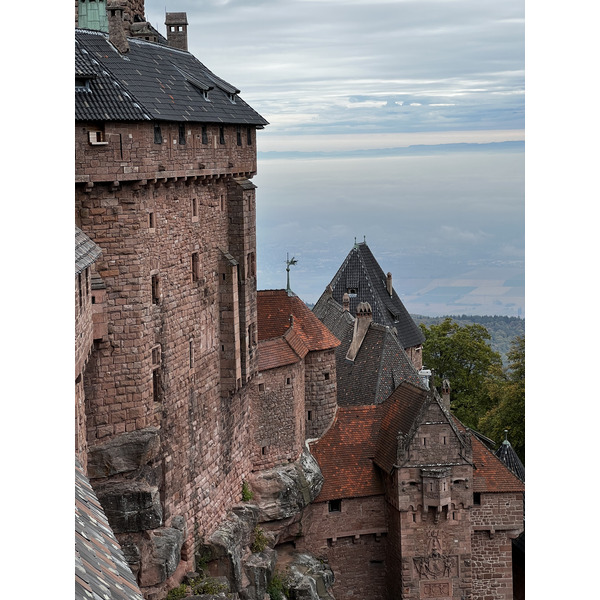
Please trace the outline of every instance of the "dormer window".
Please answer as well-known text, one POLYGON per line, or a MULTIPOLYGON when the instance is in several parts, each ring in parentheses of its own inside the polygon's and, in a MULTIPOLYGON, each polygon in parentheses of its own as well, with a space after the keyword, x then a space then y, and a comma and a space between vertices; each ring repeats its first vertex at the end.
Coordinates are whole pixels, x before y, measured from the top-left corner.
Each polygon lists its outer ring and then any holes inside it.
POLYGON ((232 104, 235 104, 236 102, 236 95, 232 93, 227 93, 227 96, 229 100, 232 104))

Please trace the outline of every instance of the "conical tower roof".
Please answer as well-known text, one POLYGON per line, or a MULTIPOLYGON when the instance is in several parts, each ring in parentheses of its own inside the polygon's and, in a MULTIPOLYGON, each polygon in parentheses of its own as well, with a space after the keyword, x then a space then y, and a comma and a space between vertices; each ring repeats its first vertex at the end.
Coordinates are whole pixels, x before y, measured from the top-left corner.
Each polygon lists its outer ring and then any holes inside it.
POLYGON ((524 466, 507 438, 506 438, 498 449, 495 454, 521 481, 525 482, 525 470, 524 466))

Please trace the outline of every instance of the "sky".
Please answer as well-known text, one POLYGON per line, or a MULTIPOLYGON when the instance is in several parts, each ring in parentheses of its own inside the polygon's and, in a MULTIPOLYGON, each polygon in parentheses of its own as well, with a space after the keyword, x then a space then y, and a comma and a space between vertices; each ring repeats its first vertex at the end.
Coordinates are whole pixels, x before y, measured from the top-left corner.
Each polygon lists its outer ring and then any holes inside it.
POLYGON ((383 269, 393 273, 395 287, 410 312, 434 316, 448 314, 498 314, 524 317, 524 1, 450 0, 267 0, 255 2, 229 0, 146 2, 146 19, 164 34, 164 12, 187 12, 189 50, 206 66, 242 90, 240 95, 271 123, 258 136, 257 243, 258 289, 286 287, 286 257, 298 259, 290 272, 292 290, 309 303, 317 300, 356 241, 366 241, 383 269))

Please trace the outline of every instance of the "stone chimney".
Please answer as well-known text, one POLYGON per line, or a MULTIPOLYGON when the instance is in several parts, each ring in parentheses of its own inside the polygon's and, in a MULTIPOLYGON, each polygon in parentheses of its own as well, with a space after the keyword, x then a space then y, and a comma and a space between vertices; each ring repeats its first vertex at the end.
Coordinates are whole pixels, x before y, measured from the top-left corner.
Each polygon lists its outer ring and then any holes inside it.
POLYGON ((390 298, 393 294, 392 280, 392 276, 391 272, 388 272, 387 275, 386 288, 390 298))
POLYGON ((187 14, 184 12, 180 12, 176 13, 166 13, 165 24, 167 28, 167 37, 168 45, 175 48, 186 51, 188 50, 187 33, 187 25, 188 27, 187 14))
POLYGON ((342 301, 343 309, 345 311, 349 311, 350 303, 349 293, 344 293, 342 301))
POLYGON ((124 8, 126 3, 121 0, 110 0, 107 4, 108 27, 109 33, 109 40, 121 54, 129 52, 129 44, 127 39, 128 27, 125 22, 124 8))
POLYGON ((449 380, 445 378, 442 382, 441 391, 442 402, 444 407, 448 410, 450 410, 450 393, 451 389, 449 380))
POLYGON ((354 327, 353 337, 345 359, 354 361, 363 342, 373 318, 371 304, 362 301, 358 306, 354 327))

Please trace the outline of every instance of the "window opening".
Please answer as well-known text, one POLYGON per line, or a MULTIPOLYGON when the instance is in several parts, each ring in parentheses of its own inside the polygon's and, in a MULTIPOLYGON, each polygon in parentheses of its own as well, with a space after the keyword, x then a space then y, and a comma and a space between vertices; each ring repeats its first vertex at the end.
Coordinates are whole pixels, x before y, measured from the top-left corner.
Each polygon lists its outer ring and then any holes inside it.
POLYGON ((186 139, 185 124, 183 123, 179 123, 179 140, 178 140, 180 145, 185 145, 186 143, 186 139))
POLYGON ((219 128, 219 143, 223 145, 225 144, 225 139, 224 128, 225 127, 221 126, 219 128))
POLYGON ((479 492, 474 492, 473 495, 473 504, 476 505, 481 505, 481 493, 479 492))
POLYGON ((242 141, 241 126, 237 126, 236 129, 237 144, 238 146, 242 146, 242 141))
POLYGON ((250 146, 252 145, 252 130, 250 126, 247 126, 247 145, 250 146))
POLYGON ((148 215, 148 225, 149 229, 154 229, 155 227, 155 223, 154 212, 149 212, 148 215))
POLYGON ((195 251, 192 255, 191 265, 192 273, 192 281, 195 282, 199 281, 200 277, 199 262, 199 253, 195 251))
POLYGON ((154 125, 154 143, 157 144, 162 144, 163 141, 161 128, 160 124, 156 123, 154 125))
POLYGON ((155 304, 159 304, 160 300, 159 278, 158 275, 152 275, 152 302, 155 304))
POLYGON ((207 126, 203 125, 201 130, 202 140, 202 144, 204 145, 208 144, 208 139, 207 126))
POLYGON ((328 511, 331 512, 341 512, 341 499, 337 499, 335 500, 330 500, 328 504, 328 511))

